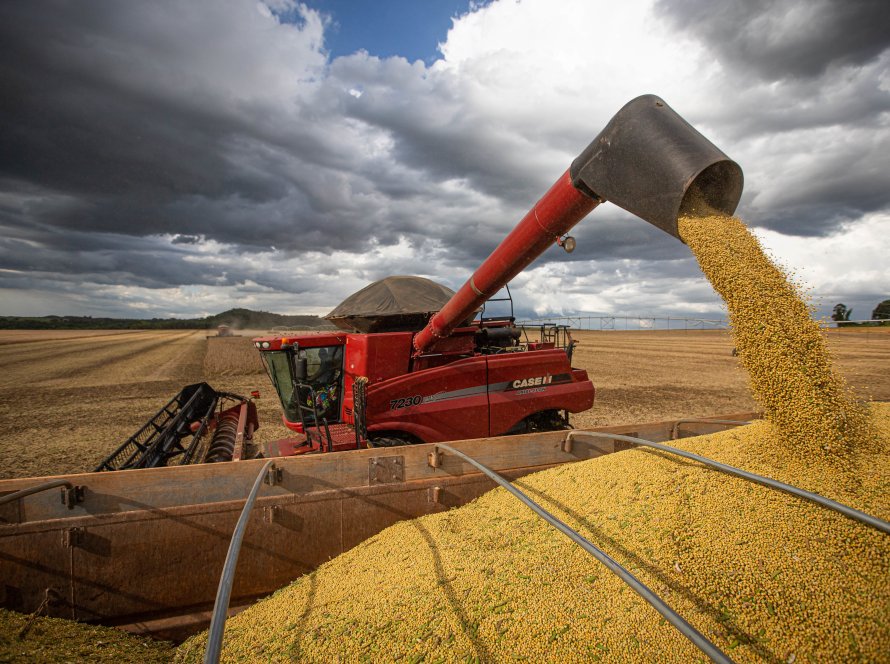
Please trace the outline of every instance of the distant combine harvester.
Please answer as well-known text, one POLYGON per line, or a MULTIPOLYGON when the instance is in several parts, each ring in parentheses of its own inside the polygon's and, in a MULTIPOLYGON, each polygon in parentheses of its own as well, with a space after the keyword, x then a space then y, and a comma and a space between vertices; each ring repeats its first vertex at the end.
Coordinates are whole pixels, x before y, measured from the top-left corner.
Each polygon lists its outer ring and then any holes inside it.
POLYGON ((222 324, 217 326, 217 335, 207 335, 207 338, 230 337, 240 336, 234 334, 230 326, 222 324))

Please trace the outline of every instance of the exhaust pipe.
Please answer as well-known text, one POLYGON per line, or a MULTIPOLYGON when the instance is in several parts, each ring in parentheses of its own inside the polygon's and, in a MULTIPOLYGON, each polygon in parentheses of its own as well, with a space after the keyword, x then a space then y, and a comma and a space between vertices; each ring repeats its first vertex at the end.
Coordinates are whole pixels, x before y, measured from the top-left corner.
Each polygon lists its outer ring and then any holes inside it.
POLYGON ((424 353, 439 339, 446 337, 473 312, 602 202, 608 200, 679 239, 677 219, 680 214, 702 212, 708 209, 728 214, 734 213, 741 196, 743 177, 741 168, 655 95, 643 95, 626 104, 492 253, 462 287, 414 338, 415 356, 424 353))

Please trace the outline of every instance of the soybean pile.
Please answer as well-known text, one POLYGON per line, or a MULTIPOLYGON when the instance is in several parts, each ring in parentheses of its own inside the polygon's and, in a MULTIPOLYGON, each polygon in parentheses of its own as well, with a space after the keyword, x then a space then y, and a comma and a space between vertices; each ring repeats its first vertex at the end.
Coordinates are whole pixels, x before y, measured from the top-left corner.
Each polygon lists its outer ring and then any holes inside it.
MULTIPOLYGON (((224 661, 390 661, 699 661, 703 655, 613 574, 525 508, 500 488, 459 509, 396 524, 229 620, 222 649, 224 661)), ((638 448, 530 475, 516 482, 524 491, 623 565, 737 662, 874 661, 885 659, 890 645, 890 552, 887 535, 800 499, 655 452, 638 448)), ((739 353, 767 419, 739 429, 679 441, 679 447, 814 491, 887 520, 890 516, 886 487, 890 478, 890 404, 857 404, 833 370, 821 334, 798 290, 768 258, 741 222, 725 216, 680 219, 679 228, 713 286, 726 300, 739 353)), ((207 638, 204 633, 181 645, 179 661, 200 661, 207 638)))
POLYGON ((174 653, 172 644, 134 636, 113 628, 98 626, 86 625, 62 619, 23 615, 0 608, 0 662, 9 663, 60 662, 105 662, 117 664, 130 662, 144 664, 170 662, 174 653))
MULTIPOLYGON (((604 567, 535 516, 501 488, 459 509, 398 523, 228 621, 223 646, 223 661, 565 661, 698 661, 701 653, 604 567)), ((878 661, 887 652, 890 597, 888 536, 810 503, 658 453, 630 450, 529 475, 516 482, 526 493, 619 561, 736 661, 878 661)), ((772 426, 764 423, 677 442, 679 447, 757 472, 776 475, 771 459, 756 455, 772 426)), ((879 449, 861 457, 872 471, 863 475, 857 495, 838 496, 815 469, 808 478, 781 476, 785 480, 805 479, 832 496, 886 519, 890 514, 885 494, 890 457, 879 449)), ((872 404, 873 420, 883 441, 890 441, 890 404, 872 404)), ((206 633, 181 645, 178 660, 199 662, 206 643, 206 633)))

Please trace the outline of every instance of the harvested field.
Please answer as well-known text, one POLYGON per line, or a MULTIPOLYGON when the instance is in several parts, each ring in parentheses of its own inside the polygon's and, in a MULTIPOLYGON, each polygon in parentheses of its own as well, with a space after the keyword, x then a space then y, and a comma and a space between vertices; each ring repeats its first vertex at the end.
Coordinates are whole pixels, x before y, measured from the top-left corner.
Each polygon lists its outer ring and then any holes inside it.
POLYGON ((70 340, 90 337, 90 338, 133 333, 129 330, 0 330, 0 345, 19 343, 33 343, 36 335, 42 341, 57 340, 70 340))
POLYGON ((30 333, 31 341, 0 345, 0 364, 4 368, 0 380, 0 477, 16 477, 77 472, 90 470, 186 384, 201 381, 205 341, 203 331, 129 331, 116 334, 88 335, 60 338, 55 331, 30 333))
MULTIPOLYGON (((0 331, 0 478, 88 471, 186 384, 206 379, 215 389, 244 394, 259 388, 262 396, 257 402, 261 424, 255 439, 260 442, 290 435, 281 423, 278 399, 251 343, 251 331, 242 331, 240 337, 205 339, 206 331, 0 331)), ((598 390, 594 409, 573 419, 577 428, 719 414, 756 409, 728 331, 575 331, 578 342, 574 364, 588 370, 598 390)), ((890 330, 849 330, 826 332, 830 350, 847 382, 862 399, 890 401, 890 330)))
MULTIPOLYGON (((598 392, 593 409, 572 419, 576 428, 705 416, 758 409, 748 386, 748 379, 737 358, 732 355, 733 343, 730 331, 575 331, 572 336, 579 341, 573 363, 588 370, 598 392)), ((890 330, 831 330, 823 331, 832 356, 840 372, 858 397, 865 400, 890 401, 890 330)))

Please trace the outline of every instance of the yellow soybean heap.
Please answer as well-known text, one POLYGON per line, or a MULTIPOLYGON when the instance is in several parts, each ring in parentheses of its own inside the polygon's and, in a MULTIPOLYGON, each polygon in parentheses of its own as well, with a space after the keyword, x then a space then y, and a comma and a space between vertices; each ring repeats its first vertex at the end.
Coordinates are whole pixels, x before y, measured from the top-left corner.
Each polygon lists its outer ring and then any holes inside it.
MULTIPOLYGON (((629 661, 700 661, 702 654, 609 571, 534 515, 501 488, 459 509, 396 524, 228 621, 223 646, 224 661, 629 661)), ((622 564, 736 661, 886 661, 890 640, 890 550, 887 535, 805 501, 662 454, 635 449, 530 475, 517 482, 524 491, 622 564)), ((833 371, 818 328, 797 293, 737 219, 680 219, 680 229, 712 283, 728 303, 740 356, 769 420, 718 434, 679 441, 679 447, 823 494, 884 519, 890 518, 886 489, 890 475, 890 404, 857 405, 833 371)), ((207 640, 204 633, 185 643, 178 651, 180 661, 200 661, 207 640)))
POLYGON ((30 664, 37 662, 105 662, 112 664, 124 664, 129 662, 147 664, 169 662, 173 656, 173 644, 155 641, 150 638, 133 636, 115 628, 87 625, 63 619, 23 615, 0 608, 0 662, 30 664))

